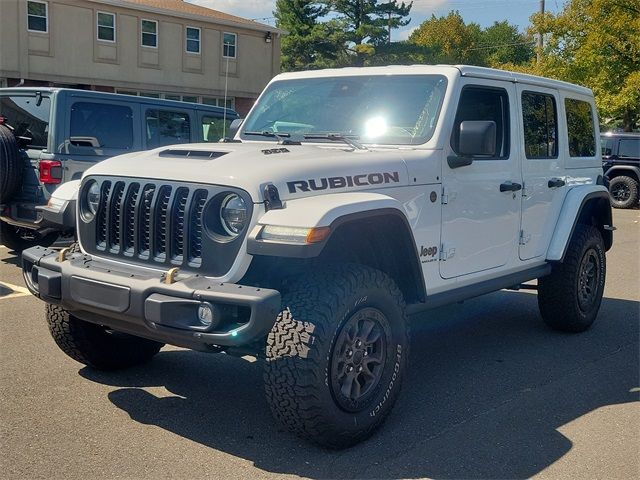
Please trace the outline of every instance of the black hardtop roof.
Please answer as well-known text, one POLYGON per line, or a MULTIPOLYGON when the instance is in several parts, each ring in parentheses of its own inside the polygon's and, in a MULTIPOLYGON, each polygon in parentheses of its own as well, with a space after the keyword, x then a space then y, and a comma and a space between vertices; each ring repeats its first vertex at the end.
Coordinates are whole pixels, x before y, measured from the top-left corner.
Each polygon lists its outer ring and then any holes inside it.
POLYGON ((126 101, 144 104, 170 106, 185 108, 185 105, 192 109, 218 113, 223 114, 225 109, 228 117, 239 117, 238 113, 231 109, 215 106, 197 103, 160 99, 149 97, 139 96, 79 89, 52 87, 9 87, 5 88, 0 88, 0 95, 21 93, 34 94, 38 92, 54 94, 64 93, 72 96, 93 97, 98 98, 106 96, 111 99, 122 101, 126 101))

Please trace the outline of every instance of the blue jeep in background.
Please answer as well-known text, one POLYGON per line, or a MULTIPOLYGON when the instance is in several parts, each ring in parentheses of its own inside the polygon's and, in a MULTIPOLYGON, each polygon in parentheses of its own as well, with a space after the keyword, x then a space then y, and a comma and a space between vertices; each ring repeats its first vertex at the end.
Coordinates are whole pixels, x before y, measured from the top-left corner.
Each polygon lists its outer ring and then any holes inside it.
POLYGON ((110 93, 58 88, 2 88, 0 92, 0 243, 18 252, 35 244, 52 244, 60 234, 60 225, 49 222, 43 217, 42 207, 46 205, 53 191, 62 183, 81 178, 83 172, 95 163, 116 155, 174 144, 209 142, 217 142, 227 134, 231 122, 239 116, 235 111, 215 106, 110 93))

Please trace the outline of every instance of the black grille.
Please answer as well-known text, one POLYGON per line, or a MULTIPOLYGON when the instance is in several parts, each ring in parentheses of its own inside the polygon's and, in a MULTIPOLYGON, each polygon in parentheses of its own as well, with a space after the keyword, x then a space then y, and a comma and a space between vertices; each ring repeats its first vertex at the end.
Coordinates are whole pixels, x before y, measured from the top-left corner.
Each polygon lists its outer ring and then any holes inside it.
POLYGON ((153 262, 198 267, 202 264, 203 224, 204 208, 210 195, 206 189, 183 186, 117 181, 104 181, 101 186, 102 196, 95 224, 96 250, 153 262))

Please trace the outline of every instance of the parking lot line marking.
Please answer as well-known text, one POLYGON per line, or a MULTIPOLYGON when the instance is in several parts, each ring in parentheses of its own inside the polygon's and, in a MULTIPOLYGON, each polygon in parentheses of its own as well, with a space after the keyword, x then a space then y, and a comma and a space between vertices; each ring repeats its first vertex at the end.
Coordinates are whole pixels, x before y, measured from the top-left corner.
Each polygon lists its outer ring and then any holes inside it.
POLYGON ((27 288, 22 287, 14 285, 4 282, 0 282, 0 300, 3 300, 32 295, 27 288))

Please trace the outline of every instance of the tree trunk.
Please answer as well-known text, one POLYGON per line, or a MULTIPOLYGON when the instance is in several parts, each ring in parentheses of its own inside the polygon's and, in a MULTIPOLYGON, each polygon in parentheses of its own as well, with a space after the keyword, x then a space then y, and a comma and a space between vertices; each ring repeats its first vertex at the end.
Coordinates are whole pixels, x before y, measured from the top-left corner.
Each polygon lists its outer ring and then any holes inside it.
POLYGON ((632 132, 633 128, 633 117, 632 113, 630 109, 625 109, 624 113, 623 114, 623 128, 624 132, 632 132))

